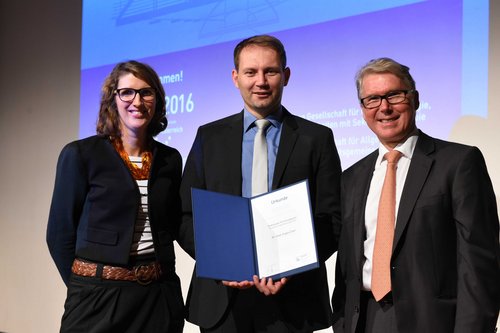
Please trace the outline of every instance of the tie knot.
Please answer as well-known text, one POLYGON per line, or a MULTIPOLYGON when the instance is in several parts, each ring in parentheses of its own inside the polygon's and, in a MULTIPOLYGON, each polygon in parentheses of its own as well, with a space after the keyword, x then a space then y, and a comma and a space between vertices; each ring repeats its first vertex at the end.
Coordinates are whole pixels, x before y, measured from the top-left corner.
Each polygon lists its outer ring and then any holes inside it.
POLYGON ((259 119, 255 121, 255 125, 260 131, 261 129, 263 130, 267 128, 270 124, 270 121, 266 119, 259 119))
POLYGON ((400 158, 402 155, 400 151, 393 149, 385 154, 384 156, 388 163, 397 163, 400 158))

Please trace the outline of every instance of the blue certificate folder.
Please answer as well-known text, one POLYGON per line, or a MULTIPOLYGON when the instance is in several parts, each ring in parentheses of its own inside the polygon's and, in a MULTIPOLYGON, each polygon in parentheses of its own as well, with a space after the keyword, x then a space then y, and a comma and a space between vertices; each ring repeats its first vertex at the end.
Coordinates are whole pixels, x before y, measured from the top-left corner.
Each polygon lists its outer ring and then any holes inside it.
MULTIPOLYGON (((286 187, 252 198, 248 198, 193 188, 192 197, 194 232, 196 255, 196 273, 198 277, 209 278, 218 280, 237 281, 252 280, 254 275, 259 276, 252 212, 252 200, 264 196, 268 196, 278 191, 286 189, 286 187)), ((297 268, 269 276, 275 280, 319 267, 314 236, 314 232, 311 232, 314 249, 314 262, 297 268)), ((314 229, 309 196, 307 179, 294 185, 305 183, 307 191, 307 202, 311 224, 310 228, 314 229)))

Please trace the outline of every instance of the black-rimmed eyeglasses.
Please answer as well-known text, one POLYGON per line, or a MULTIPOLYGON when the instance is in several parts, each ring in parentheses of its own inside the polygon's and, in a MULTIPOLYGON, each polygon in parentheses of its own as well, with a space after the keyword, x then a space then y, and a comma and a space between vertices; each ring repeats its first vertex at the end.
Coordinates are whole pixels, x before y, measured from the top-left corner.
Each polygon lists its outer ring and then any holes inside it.
POLYGON ((137 92, 139 94, 142 100, 147 101, 153 101, 155 98, 155 90, 152 88, 132 89, 134 88, 120 88, 122 89, 117 89, 115 90, 115 94, 124 102, 130 102, 134 100, 136 96, 137 92))
POLYGON ((388 103, 392 105, 401 103, 405 101, 409 93, 413 92, 413 90, 395 90, 397 91, 392 91, 384 95, 373 95, 362 98, 360 100, 361 103, 365 108, 370 109, 379 107, 381 104, 384 98, 388 103))

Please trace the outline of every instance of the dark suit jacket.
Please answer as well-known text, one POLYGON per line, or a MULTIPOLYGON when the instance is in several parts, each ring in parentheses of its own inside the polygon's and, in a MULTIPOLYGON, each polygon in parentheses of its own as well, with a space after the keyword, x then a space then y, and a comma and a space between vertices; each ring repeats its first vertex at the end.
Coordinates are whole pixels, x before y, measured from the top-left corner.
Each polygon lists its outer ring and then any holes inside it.
MULTIPOLYGON (((278 295, 274 296, 290 326, 317 329, 331 326, 331 310, 324 262, 337 248, 334 232, 334 224, 339 222, 340 214, 340 180, 341 168, 332 133, 330 129, 295 116, 284 110, 283 124, 274 173, 272 188, 274 189, 303 180, 308 178, 312 205, 319 257, 321 263, 319 269, 293 276, 278 295)), ((243 112, 239 113, 200 127, 186 163, 181 188, 181 194, 183 210, 183 232, 192 234, 191 187, 237 195, 241 195, 242 181, 241 169, 243 126, 243 112)), ((188 321, 205 328, 213 327, 220 320, 228 306, 231 298, 238 292, 234 289, 223 286, 220 282, 208 279, 198 279, 193 275, 187 302, 188 310, 188 321)), ((194 247, 191 243, 191 249, 184 248, 194 256, 194 247)))
MULTIPOLYGON (((409 169, 399 206, 391 264, 392 291, 397 324, 399 332, 493 332, 499 311, 500 293, 499 223, 495 196, 483 157, 477 148, 435 139, 420 132, 409 169)), ((334 326, 335 332, 354 332, 359 316, 360 290, 362 285, 363 243, 365 237, 364 214, 367 195, 378 152, 377 150, 344 172, 342 178, 342 230, 337 261, 336 284, 333 298, 334 326)))
MULTIPOLYGON (((95 136, 70 143, 63 148, 58 161, 56 178, 47 230, 47 241, 50 252, 65 283, 68 284, 73 260, 77 257, 111 265, 124 265, 128 264, 135 223, 140 203, 140 195, 139 190, 127 167, 108 139, 101 136, 95 136)), ((148 185, 149 214, 156 256, 158 261, 168 268, 173 270, 175 263, 173 240, 177 238, 181 217, 181 210, 179 193, 182 165, 181 157, 178 151, 154 141, 153 158, 148 185)))

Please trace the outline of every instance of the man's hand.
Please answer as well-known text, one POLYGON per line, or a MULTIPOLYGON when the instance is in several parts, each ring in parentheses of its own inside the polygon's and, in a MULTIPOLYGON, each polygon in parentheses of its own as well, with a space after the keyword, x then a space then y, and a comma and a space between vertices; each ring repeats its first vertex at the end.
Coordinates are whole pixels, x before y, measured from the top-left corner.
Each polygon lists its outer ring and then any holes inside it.
POLYGON ((259 280, 258 276, 254 275, 253 279, 253 283, 258 290, 262 293, 267 296, 272 295, 274 295, 278 293, 286 283, 289 280, 286 278, 282 278, 278 281, 277 282, 273 282, 272 278, 267 279, 263 277, 259 282, 259 280))
POLYGON ((226 286, 238 289, 247 289, 253 286, 254 284, 254 282, 245 280, 246 281, 222 281, 222 283, 225 287, 226 286))

